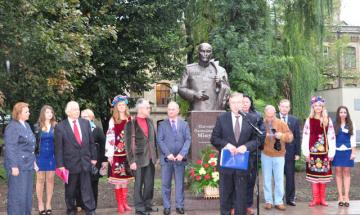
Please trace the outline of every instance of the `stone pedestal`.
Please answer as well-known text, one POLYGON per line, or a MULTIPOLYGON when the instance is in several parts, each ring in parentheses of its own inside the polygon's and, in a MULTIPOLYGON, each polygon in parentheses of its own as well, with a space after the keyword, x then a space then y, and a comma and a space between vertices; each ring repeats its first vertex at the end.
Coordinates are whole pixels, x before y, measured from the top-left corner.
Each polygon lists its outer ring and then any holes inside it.
POLYGON ((209 145, 210 145, 210 140, 212 132, 216 122, 217 117, 222 113, 226 112, 224 111, 191 111, 190 118, 190 124, 192 140, 191 149, 191 158, 193 161, 199 159, 199 155, 202 149, 209 145))

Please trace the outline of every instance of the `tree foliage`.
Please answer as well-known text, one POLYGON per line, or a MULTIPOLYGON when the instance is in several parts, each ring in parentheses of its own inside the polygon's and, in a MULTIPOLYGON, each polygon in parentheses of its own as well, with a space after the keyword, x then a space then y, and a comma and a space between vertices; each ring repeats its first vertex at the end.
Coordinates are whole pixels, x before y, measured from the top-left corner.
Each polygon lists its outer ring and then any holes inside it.
POLYGON ((331 16, 332 0, 313 1, 309 0, 269 0, 211 0, 108 0, 104 1, 88 0, 11 0, 0 0, 0 63, 0 91, 4 92, 7 110, 19 100, 30 102, 32 111, 37 113, 43 104, 53 105, 58 114, 63 116, 63 108, 66 102, 72 99, 79 101, 82 107, 91 107, 104 123, 109 115, 111 98, 117 94, 134 92, 140 93, 149 88, 152 83, 164 79, 178 80, 186 63, 197 61, 197 45, 204 41, 212 44, 215 57, 229 74, 232 90, 244 92, 254 97, 257 104, 275 103, 281 98, 290 98, 293 104, 293 112, 302 118, 307 115, 309 97, 322 81, 322 74, 326 74, 325 62, 322 57, 322 48, 325 21, 331 16), (10 70, 5 65, 6 61, 10 61, 10 70))

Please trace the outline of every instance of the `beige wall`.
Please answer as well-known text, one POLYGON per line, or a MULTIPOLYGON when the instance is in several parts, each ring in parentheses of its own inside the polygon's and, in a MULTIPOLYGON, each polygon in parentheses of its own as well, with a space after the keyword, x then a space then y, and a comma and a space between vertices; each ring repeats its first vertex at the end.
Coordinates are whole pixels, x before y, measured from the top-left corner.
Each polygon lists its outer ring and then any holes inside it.
MULTIPOLYGON (((152 106, 151 119, 152 119, 154 123, 156 123, 161 120, 165 119, 167 116, 167 107, 160 107, 156 105, 156 84, 153 84, 153 85, 152 89, 143 93, 143 97, 151 102, 152 106)), ((167 83, 171 86, 176 83, 165 80, 158 82, 161 83, 167 83)), ((130 109, 131 114, 135 116, 136 112, 135 108, 131 108, 133 109, 130 109)))
MULTIPOLYGON (((354 87, 345 87, 343 88, 333 89, 327 90, 323 90, 316 92, 316 95, 321 95, 326 100, 326 104, 327 110, 331 113, 335 114, 338 107, 341 105, 348 107, 352 120, 355 125, 358 134, 359 132, 360 132, 360 112, 359 110, 355 110, 355 99, 360 99, 360 88, 354 87)), ((357 142, 359 143, 360 138, 357 134, 357 142)))

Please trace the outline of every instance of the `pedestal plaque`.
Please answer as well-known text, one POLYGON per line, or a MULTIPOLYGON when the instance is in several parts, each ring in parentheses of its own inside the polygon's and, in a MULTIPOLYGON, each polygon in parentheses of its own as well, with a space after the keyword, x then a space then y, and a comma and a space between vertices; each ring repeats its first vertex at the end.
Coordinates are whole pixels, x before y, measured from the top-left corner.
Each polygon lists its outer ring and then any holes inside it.
POLYGON ((192 140, 191 149, 191 159, 194 161, 198 159, 199 159, 199 155, 202 149, 209 145, 210 145, 210 140, 212 132, 216 122, 217 117, 222 113, 226 112, 224 111, 191 111, 190 118, 190 124, 192 140))

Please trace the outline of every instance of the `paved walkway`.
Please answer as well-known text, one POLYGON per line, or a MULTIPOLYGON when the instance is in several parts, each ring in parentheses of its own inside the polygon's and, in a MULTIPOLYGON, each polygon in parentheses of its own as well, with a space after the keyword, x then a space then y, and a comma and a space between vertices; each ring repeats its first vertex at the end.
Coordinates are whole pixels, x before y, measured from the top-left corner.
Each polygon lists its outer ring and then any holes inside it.
MULTIPOLYGON (((302 202, 298 203, 297 207, 287 207, 286 211, 281 211, 274 209, 270 210, 266 210, 262 209, 262 203, 260 206, 260 215, 286 215, 284 214, 292 215, 360 215, 360 201, 351 201, 351 206, 348 208, 342 207, 338 207, 336 202, 329 202, 329 206, 327 207, 318 206, 311 208, 308 207, 308 203, 302 202)), ((186 215, 220 215, 219 211, 214 209, 212 210, 207 210, 207 207, 200 209, 191 209, 186 211, 186 215)), ((97 215, 117 215, 116 208, 109 208, 107 209, 97 209, 97 215)), ((57 210, 52 212, 55 215, 65 215, 65 211, 57 210)), ((159 213, 152 213, 152 215, 162 215, 162 208, 159 208, 159 213)), ((130 215, 135 213, 133 212, 122 213, 125 215, 130 215)), ((35 210, 32 214, 35 215, 39 213, 35 210)), ((7 215, 3 212, 0 212, 0 215, 7 215)), ((176 212, 172 210, 172 214, 176 214, 176 212)), ((82 215, 86 213, 84 213, 78 213, 82 215)))

